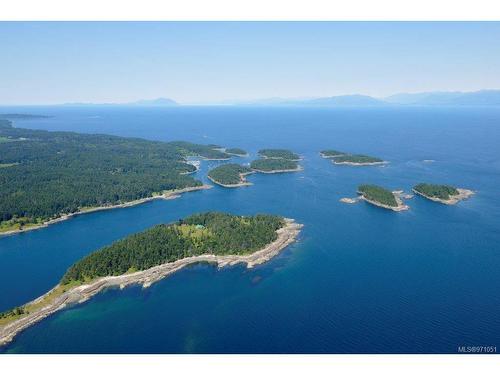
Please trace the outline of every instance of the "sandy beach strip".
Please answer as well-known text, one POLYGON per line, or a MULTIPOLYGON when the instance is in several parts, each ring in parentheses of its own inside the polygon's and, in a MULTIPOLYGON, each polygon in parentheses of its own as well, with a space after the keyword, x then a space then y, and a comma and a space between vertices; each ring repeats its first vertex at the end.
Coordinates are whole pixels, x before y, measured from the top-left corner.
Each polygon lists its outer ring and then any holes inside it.
MULTIPOLYGON (((292 219, 285 219, 286 223, 284 227, 277 230, 277 239, 260 250, 247 255, 213 255, 209 254, 185 258, 172 262, 153 267, 143 271, 117 276, 102 277, 89 284, 81 285, 68 290, 40 309, 24 317, 9 323, 0 328, 0 345, 4 345, 10 342, 21 331, 69 305, 80 303, 86 301, 104 289, 111 287, 118 287, 122 288, 134 284, 142 284, 144 288, 149 287, 152 283, 156 282, 189 265, 204 262, 215 264, 220 268, 244 263, 247 268, 252 268, 269 260, 278 254, 285 248, 296 240, 303 225, 297 223, 292 219)), ((44 295, 34 300, 30 304, 38 303, 52 292, 50 291, 44 295)))

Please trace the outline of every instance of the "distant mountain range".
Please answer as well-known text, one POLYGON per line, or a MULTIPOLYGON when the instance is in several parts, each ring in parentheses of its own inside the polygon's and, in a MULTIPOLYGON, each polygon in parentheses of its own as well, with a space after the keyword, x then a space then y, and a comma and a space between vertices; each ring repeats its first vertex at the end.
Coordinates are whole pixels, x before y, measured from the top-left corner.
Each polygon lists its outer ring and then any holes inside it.
POLYGON ((250 101, 233 102, 229 104, 238 105, 261 106, 362 106, 385 105, 389 104, 382 100, 364 95, 344 95, 340 96, 337 96, 318 98, 296 99, 276 98, 261 99, 250 101))
POLYGON ((141 100, 134 102, 128 104, 128 105, 145 106, 154 106, 152 107, 161 106, 175 106, 179 104, 175 101, 169 98, 156 98, 158 99, 146 100, 141 100))
POLYGON ((412 94, 404 93, 393 95, 383 99, 387 102, 395 104, 420 105, 446 105, 487 106, 496 106, 500 105, 500 90, 480 90, 482 91, 468 92, 429 92, 412 94))
POLYGON ((319 98, 305 99, 294 99, 274 98, 234 103, 232 104, 239 105, 266 106, 371 106, 404 105, 428 105, 432 106, 436 105, 465 106, 500 106, 500 90, 483 90, 474 92, 436 92, 414 93, 402 93, 383 98, 376 98, 364 95, 345 95, 319 98))
POLYGON ((167 98, 156 98, 158 99, 146 100, 141 100, 132 102, 124 103, 65 103, 64 106, 135 106, 154 107, 178 106, 178 103, 171 99, 167 98))
MULTIPOLYGON (((382 98, 377 98, 365 95, 343 95, 327 97, 311 98, 280 98, 278 97, 243 101, 226 101, 219 103, 214 103, 210 105, 256 106, 315 106, 319 107, 366 106, 380 106, 411 105, 434 106, 500 106, 500 90, 482 90, 473 92, 433 92, 411 93, 401 93, 382 98)), ((158 98, 149 100, 142 100, 126 103, 66 103, 65 106, 130 106, 153 107, 169 107, 182 105, 171 99, 167 98, 158 98)))
POLYGON ((320 98, 303 101, 299 102, 299 104, 309 105, 314 106, 375 106, 387 104, 383 101, 379 99, 374 98, 370 96, 362 95, 343 95, 341 96, 336 96, 320 98))

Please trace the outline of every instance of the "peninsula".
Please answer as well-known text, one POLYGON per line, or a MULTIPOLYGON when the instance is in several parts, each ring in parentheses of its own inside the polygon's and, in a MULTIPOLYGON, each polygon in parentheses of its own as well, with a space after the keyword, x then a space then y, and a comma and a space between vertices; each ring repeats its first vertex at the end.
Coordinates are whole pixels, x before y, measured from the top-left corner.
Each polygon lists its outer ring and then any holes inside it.
POLYGON ((246 181, 245 176, 255 172, 248 167, 237 164, 230 163, 221 165, 209 171, 207 177, 213 182, 221 186, 229 188, 239 187, 252 185, 252 183, 246 181))
POLYGON ((462 200, 466 199, 472 196, 474 193, 472 190, 462 189, 447 185, 439 185, 433 184, 421 183, 415 186, 411 189, 416 193, 430 200, 441 203, 451 205, 455 204, 462 200))
POLYGON ((398 212, 399 211, 408 210, 409 206, 405 205, 402 201, 400 194, 397 194, 379 186, 373 185, 369 185, 365 184, 358 187, 358 194, 360 194, 360 198, 373 205, 398 212))
POLYGON ((209 213, 196 214, 172 224, 161 224, 118 241, 87 256, 70 267, 58 285, 44 295, 24 305, 0 314, 0 345, 8 343, 21 331, 69 305, 84 302, 107 287, 123 287, 138 283, 147 287, 190 264, 205 262, 215 264, 219 267, 243 263, 249 268, 267 261, 276 255, 288 245, 296 240, 302 226, 293 220, 271 215, 237 216, 224 213, 209 212, 209 213))
POLYGON ((320 152, 320 156, 327 159, 332 159, 332 163, 338 165, 364 166, 379 165, 387 164, 388 162, 383 160, 379 158, 366 155, 358 154, 352 154, 339 151, 335 150, 328 149, 320 152))
POLYGON ((228 159, 229 155, 216 150, 211 145, 202 145, 185 142, 162 142, 98 134, 82 134, 71 132, 58 132, 26 129, 13 127, 10 120, 0 118, 0 234, 11 234, 45 226, 60 221, 77 214, 141 203, 153 199, 172 196, 171 191, 176 193, 207 188, 199 181, 188 175, 198 168, 187 161, 188 156, 228 159))

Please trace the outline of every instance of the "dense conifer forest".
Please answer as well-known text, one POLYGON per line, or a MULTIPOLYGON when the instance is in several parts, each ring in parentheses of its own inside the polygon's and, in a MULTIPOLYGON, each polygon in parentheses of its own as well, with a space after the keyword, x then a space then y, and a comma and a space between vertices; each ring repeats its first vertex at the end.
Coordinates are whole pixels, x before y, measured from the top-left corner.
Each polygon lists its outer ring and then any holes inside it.
POLYGON ((201 182, 181 173, 195 171, 195 167, 185 162, 186 155, 209 157, 230 157, 206 145, 199 145, 186 142, 163 142, 96 134, 82 134, 71 132, 33 130, 13 127, 9 120, 0 119, 0 232, 36 224, 90 207, 112 205, 152 196, 154 193, 181 188, 199 186, 201 182))

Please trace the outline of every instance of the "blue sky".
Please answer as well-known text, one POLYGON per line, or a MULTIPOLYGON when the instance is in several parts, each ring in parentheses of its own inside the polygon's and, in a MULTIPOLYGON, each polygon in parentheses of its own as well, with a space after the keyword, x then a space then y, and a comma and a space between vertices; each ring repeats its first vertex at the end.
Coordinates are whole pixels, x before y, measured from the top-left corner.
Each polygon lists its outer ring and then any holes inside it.
POLYGON ((0 22, 0 104, 51 104, 67 102, 123 102, 160 97, 169 97, 182 103, 206 103, 274 97, 313 97, 360 93, 380 97, 399 92, 472 90, 500 88, 500 22, 481 23, 461 22, 426 23, 338 22, 246 22, 195 22, 125 23, 121 22, 89 23, 24 22, 14 23, 0 22))

